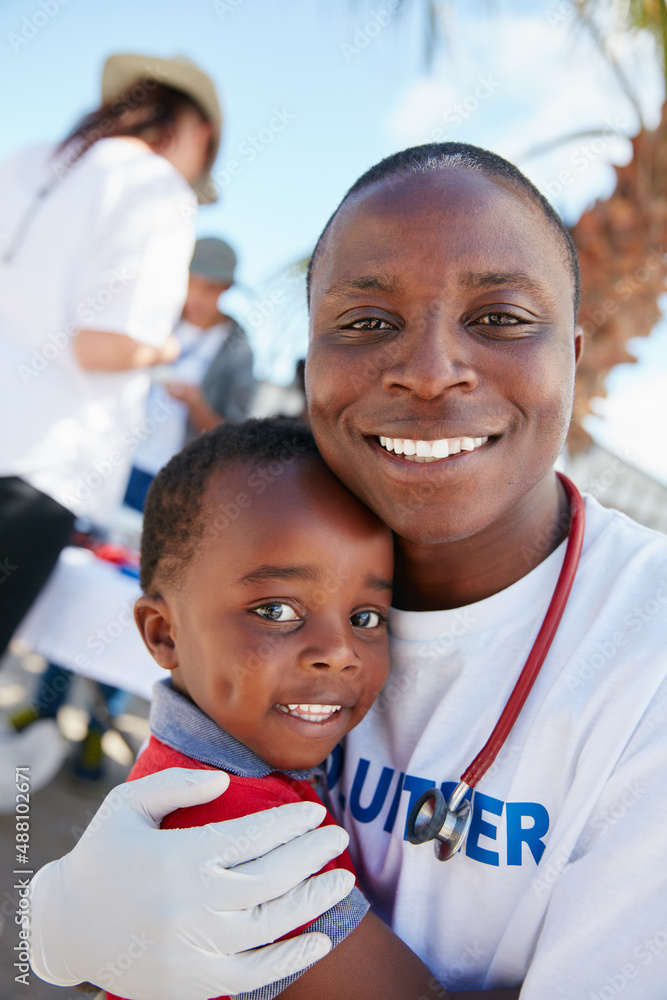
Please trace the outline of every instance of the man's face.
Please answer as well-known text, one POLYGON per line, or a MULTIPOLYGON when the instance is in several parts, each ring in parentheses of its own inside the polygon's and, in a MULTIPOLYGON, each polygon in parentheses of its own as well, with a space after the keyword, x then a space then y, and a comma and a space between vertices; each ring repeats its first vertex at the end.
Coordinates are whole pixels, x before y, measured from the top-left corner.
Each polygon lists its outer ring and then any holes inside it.
POLYGON ((184 319, 196 326, 206 329, 217 324, 220 320, 218 301, 222 293, 231 287, 227 284, 213 281, 201 275, 190 273, 188 291, 182 314, 184 319))
POLYGON ((311 336, 305 374, 311 424, 322 456, 337 476, 403 538, 419 542, 441 542, 469 537, 499 520, 549 472, 562 446, 569 425, 576 358, 573 309, 573 281, 556 236, 537 207, 479 173, 452 166, 436 173, 382 181, 350 200, 338 214, 314 271, 311 295, 311 336))
POLYGON ((173 683, 218 724, 277 769, 309 768, 323 761, 343 736, 363 718, 385 682, 389 668, 386 619, 391 598, 393 547, 391 533, 333 477, 318 457, 285 464, 266 491, 258 495, 259 472, 250 464, 230 468, 206 489, 210 526, 199 549, 187 566, 177 587, 166 587, 162 598, 141 597, 137 605, 137 620, 149 649, 159 662, 173 671, 173 683), (160 617, 160 629, 145 625, 156 607, 160 617), (250 502, 240 507, 236 501, 242 493, 250 502))

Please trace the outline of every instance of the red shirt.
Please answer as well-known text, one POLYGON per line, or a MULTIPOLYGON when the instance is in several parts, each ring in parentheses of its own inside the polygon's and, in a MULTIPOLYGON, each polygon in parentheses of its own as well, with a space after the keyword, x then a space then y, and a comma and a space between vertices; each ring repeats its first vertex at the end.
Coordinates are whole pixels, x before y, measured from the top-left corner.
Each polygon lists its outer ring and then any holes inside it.
MULTIPOLYGON (((321 804, 321 800, 308 780, 295 779, 277 771, 265 777, 241 777, 230 773, 230 784, 225 793, 212 801, 199 805, 178 809, 166 816, 161 823, 161 828, 179 828, 194 827, 247 815, 280 805, 307 800, 321 804)), ((147 747, 137 760, 128 776, 128 782, 171 767, 212 770, 216 769, 169 747, 152 735, 147 747)), ((355 873, 349 853, 346 849, 342 854, 325 865, 321 872, 343 868, 355 873)), ((328 810, 321 826, 337 823, 328 810)), ((303 925, 283 937, 288 938, 300 933, 309 925, 303 925)), ((115 995, 107 993, 108 1000, 123 1000, 115 995)))

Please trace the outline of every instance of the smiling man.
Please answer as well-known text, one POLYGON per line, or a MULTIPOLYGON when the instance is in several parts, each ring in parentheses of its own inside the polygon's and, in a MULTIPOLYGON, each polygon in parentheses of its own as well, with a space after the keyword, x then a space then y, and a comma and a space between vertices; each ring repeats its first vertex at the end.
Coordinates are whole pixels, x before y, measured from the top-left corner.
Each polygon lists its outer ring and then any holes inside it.
MULTIPOLYGON (((399 607, 427 610, 464 605, 489 596, 526 574, 545 554, 528 565, 519 548, 531 534, 550 530, 565 502, 552 470, 569 426, 579 337, 575 333, 577 277, 565 231, 544 214, 543 206, 505 181, 458 165, 406 174, 388 173, 384 179, 358 182, 322 235, 311 264, 311 343, 306 370, 310 417, 321 453, 334 472, 396 531, 399 555, 410 567, 410 598, 400 598, 399 607), (414 594, 414 586, 433 591, 434 603, 414 594)), ((554 548, 567 532, 566 522, 553 540, 554 548)), ((396 579, 400 594, 405 589, 403 572, 396 579)))
MULTIPOLYGON (((580 341, 575 328, 579 283, 577 256, 561 221, 532 185, 506 161, 475 147, 446 143, 407 150, 376 165, 354 185, 326 227, 313 256, 310 276, 311 342, 305 375, 313 430, 326 464, 395 532, 396 571, 390 628, 391 674, 383 695, 331 762, 330 785, 357 869, 374 908, 420 956, 449 991, 464 990, 470 998, 499 987, 521 988, 522 1000, 623 997, 659 1000, 664 996, 667 853, 664 836, 666 764, 664 618, 667 541, 586 497, 584 544, 565 613, 524 707, 494 761, 469 796, 472 821, 465 846, 447 865, 438 864, 430 849, 408 843, 404 830, 411 805, 433 784, 449 794, 492 731, 562 585, 560 577, 572 521, 567 495, 553 468, 567 434, 580 341)), ((206 889, 195 886, 191 872, 215 855, 215 840, 240 833, 220 823, 207 840, 170 846, 149 822, 132 821, 134 808, 158 820, 178 802, 208 799, 219 791, 184 785, 182 775, 164 791, 149 785, 70 855, 40 872, 33 897, 33 967, 47 979, 65 985, 94 976, 95 968, 125 935, 150 921, 148 901, 133 895, 133 920, 94 913, 76 886, 128 885, 129 856, 155 866, 157 890, 182 928, 182 945, 165 952, 159 927, 149 923, 157 945, 128 971, 124 995, 197 998, 254 988, 321 956, 322 941, 313 936, 252 952, 336 902, 337 895, 303 876, 322 867, 333 849, 323 830, 296 837, 308 824, 304 817, 272 820, 272 834, 249 846, 243 873, 258 872, 245 894, 238 889, 238 871, 215 870, 206 889), (238 946, 237 927, 253 913, 238 946)), ((433 996, 445 995, 434 979, 433 996)))

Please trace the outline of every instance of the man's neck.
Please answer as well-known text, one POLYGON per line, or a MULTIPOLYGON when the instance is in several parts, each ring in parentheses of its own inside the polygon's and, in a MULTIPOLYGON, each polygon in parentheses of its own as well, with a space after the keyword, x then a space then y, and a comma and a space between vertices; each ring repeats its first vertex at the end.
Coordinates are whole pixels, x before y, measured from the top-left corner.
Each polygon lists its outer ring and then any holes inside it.
POLYGON ((456 541, 427 545, 396 537, 396 560, 393 605, 400 609, 414 611, 444 610, 473 604, 505 589, 529 573, 557 548, 568 534, 570 520, 569 507, 565 493, 554 473, 537 484, 506 516, 473 536, 456 541))

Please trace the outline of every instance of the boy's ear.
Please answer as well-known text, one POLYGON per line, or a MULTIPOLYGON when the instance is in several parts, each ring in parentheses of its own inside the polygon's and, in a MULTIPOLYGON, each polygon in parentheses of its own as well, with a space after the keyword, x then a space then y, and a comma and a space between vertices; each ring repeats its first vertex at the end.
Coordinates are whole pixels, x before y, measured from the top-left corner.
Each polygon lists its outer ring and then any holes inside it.
POLYGON ((161 667, 171 670, 178 666, 178 657, 172 633, 172 618, 168 604, 163 598, 149 595, 142 595, 136 602, 134 606, 134 618, 145 645, 151 655, 161 667))
POLYGON ((582 328, 580 325, 576 325, 575 330, 575 360, 578 365, 583 350, 584 338, 584 333, 582 328))

